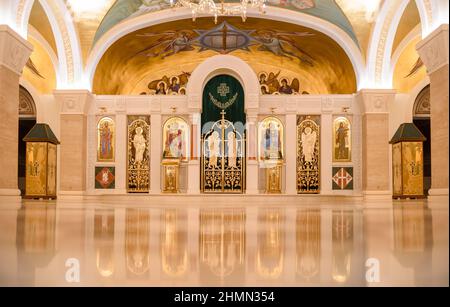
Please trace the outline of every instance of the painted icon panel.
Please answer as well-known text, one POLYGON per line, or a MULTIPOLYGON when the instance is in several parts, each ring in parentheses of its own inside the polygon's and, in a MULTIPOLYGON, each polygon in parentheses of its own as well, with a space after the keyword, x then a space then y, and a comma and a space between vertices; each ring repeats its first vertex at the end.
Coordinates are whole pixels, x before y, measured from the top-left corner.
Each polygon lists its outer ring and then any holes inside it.
POLYGON ((98 162, 114 162, 115 156, 115 124, 113 119, 109 117, 104 117, 99 120, 97 128, 98 132, 98 137, 97 158, 98 162))

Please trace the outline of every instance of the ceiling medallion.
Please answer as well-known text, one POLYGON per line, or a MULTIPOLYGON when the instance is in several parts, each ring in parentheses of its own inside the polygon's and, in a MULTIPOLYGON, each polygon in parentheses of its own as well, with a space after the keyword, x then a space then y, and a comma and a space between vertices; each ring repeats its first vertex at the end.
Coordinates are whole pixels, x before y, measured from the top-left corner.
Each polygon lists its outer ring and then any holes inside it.
POLYGON ((170 0, 171 7, 178 7, 187 8, 192 11, 192 17, 194 22, 199 14, 208 14, 213 16, 216 24, 218 20, 218 16, 241 16, 244 23, 247 18, 247 10, 250 8, 258 8, 261 14, 265 14, 266 2, 268 0, 240 0, 240 3, 225 3, 225 0, 220 0, 220 3, 213 0, 170 0))

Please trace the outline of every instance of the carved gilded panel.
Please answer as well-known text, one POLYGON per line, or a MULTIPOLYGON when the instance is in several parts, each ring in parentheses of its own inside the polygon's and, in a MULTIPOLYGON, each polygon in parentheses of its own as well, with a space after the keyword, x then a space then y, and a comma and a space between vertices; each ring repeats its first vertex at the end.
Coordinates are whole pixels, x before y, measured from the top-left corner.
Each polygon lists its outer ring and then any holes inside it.
POLYGON ((138 116, 132 115, 128 117, 128 143, 127 150, 128 148, 127 167, 127 191, 130 193, 144 193, 149 192, 150 184, 150 116, 138 116))
POLYGON ((300 115, 297 119, 297 190, 299 194, 316 194, 320 193, 320 115, 300 115))
POLYGON ((402 162, 403 184, 403 195, 423 195, 423 161, 422 142, 402 142, 402 155, 403 157, 402 162))
POLYGON ((401 195, 402 193, 402 148, 401 143, 396 143, 398 144, 393 144, 392 149, 393 147, 393 157, 392 155, 393 163, 392 161, 393 169, 393 191, 394 195, 401 195))
POLYGON ((47 143, 39 142, 27 142, 27 146, 26 181, 26 196, 47 196, 47 143))
POLYGON ((48 174, 47 183, 48 181, 47 190, 47 194, 51 196, 56 196, 56 184, 57 176, 56 178, 57 170, 57 146, 54 144, 48 143, 48 174))

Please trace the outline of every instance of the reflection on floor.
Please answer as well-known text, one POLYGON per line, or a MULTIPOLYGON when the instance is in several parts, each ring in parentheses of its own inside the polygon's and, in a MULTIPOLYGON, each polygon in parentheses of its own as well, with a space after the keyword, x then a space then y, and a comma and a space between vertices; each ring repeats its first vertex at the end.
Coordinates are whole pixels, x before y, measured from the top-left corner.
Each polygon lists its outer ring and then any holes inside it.
POLYGON ((312 200, 304 204, 293 198, 273 202, 253 201, 250 205, 233 201, 219 202, 207 200, 191 201, 165 201, 142 204, 134 201, 88 202, 51 202, 27 201, 17 204, 0 202, 0 285, 60 285, 65 286, 96 285, 201 286, 278 286, 351 285, 374 286, 399 285, 409 286, 424 285, 449 285, 448 259, 448 204, 417 201, 388 202, 376 204, 332 201, 314 204, 312 200), (79 283, 71 283, 74 271, 79 263, 79 283))

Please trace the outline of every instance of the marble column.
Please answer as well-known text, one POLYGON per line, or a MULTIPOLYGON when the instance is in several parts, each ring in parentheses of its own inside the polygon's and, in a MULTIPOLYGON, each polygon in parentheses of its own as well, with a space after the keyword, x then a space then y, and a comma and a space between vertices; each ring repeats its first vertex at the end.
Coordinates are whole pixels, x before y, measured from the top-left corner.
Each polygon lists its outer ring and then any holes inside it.
POLYGON ((19 111, 19 80, 23 69, 33 49, 32 45, 6 25, 0 25, 0 129, 0 151, 2 154, 0 161, 0 168, 2 172, 0 179, 0 197, 5 197, 20 200, 20 192, 18 188, 18 133, 19 111))
POLYGON ((297 154, 296 150, 297 146, 297 100, 292 101, 288 100, 286 107, 285 139, 285 146, 284 150, 285 154, 286 172, 285 178, 286 182, 286 188, 285 193, 289 195, 297 195, 297 154))
POLYGON ((190 158, 188 164, 188 187, 187 194, 200 194, 200 159, 201 149, 200 151, 201 143, 201 117, 200 110, 194 109, 190 110, 189 121, 191 128, 191 135, 190 158))
POLYGON ((431 104, 431 160, 432 176, 431 181, 432 185, 429 192, 430 196, 448 196, 449 190, 449 123, 449 38, 448 23, 441 26, 420 42, 417 46, 417 50, 427 69, 427 72, 430 78, 431 104))
POLYGON ((151 172, 150 187, 151 187, 150 192, 152 194, 161 194, 161 182, 162 180, 161 173, 162 143, 162 117, 160 113, 151 113, 151 157, 150 174, 151 172))
POLYGON ((87 117, 88 111, 92 104, 93 96, 88 90, 58 90, 54 92, 55 98, 61 109, 60 116, 60 140, 61 144, 59 150, 60 154, 59 169, 60 178, 58 195, 64 197, 82 197, 86 191, 87 173, 87 117))
POLYGON ((246 194, 259 194, 258 183, 258 173, 259 167, 257 159, 257 124, 258 126, 257 112, 252 110, 247 110, 247 157, 246 180, 246 194))
POLYGON ((333 194, 332 187, 332 183, 331 179, 333 176, 332 172, 333 160, 332 155, 333 151, 332 144, 331 140, 333 139, 333 126, 333 102, 332 98, 326 97, 328 98, 323 98, 322 103, 321 126, 320 130, 321 136, 321 145, 320 158, 321 156, 320 165, 322 166, 320 172, 321 172, 320 177, 321 177, 320 188, 322 195, 329 195, 333 194))
POLYGON ((391 148, 389 144, 390 138, 389 131, 389 107, 393 102, 395 98, 395 90, 383 90, 367 89, 359 91, 356 97, 362 111, 362 164, 363 172, 362 185, 363 193, 365 198, 391 198, 391 168, 390 166, 391 148))

